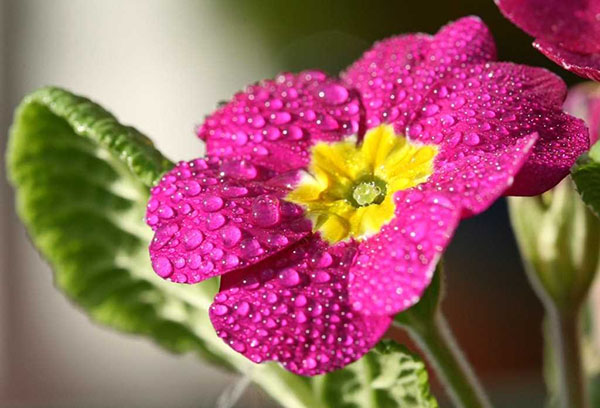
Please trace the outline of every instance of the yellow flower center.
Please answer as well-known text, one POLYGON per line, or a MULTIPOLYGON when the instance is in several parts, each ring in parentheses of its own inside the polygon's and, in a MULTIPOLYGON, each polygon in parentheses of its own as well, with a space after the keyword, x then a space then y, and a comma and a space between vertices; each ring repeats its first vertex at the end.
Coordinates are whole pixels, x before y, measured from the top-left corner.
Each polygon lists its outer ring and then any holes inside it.
POLYGON ((393 197, 395 192, 413 187, 426 181, 433 172, 433 163, 438 151, 437 146, 419 144, 395 133, 391 125, 381 125, 368 131, 361 145, 357 146, 353 139, 334 143, 321 142, 313 146, 309 172, 304 175, 296 188, 285 198, 302 206, 313 223, 313 229, 320 232, 325 239, 332 244, 350 238, 362 240, 376 233, 394 217, 395 205, 393 197))

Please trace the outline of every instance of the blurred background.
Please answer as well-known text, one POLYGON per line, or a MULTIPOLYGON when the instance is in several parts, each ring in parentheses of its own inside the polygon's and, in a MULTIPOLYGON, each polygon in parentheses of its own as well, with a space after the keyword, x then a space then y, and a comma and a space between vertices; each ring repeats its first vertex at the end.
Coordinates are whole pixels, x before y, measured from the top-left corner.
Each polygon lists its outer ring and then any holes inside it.
MULTIPOLYGON (((203 155, 203 144, 194 137, 193 129, 217 104, 247 84, 285 70, 319 68, 335 74, 360 55, 374 41, 395 34, 414 31, 433 32, 449 21, 471 13, 480 16, 490 27, 497 41, 500 59, 548 67, 573 84, 575 78, 550 63, 530 46, 531 40, 501 16, 492 0, 369 1, 149 0, 0 0, 0 132, 3 150, 13 110, 25 94, 43 85, 58 85, 90 97, 155 140, 159 148, 172 160, 189 159, 203 155)), ((13 195, 5 180, 2 161, 0 189, 0 407, 211 407, 237 378, 213 368, 191 356, 177 356, 166 353, 144 339, 125 336, 95 325, 53 288, 51 272, 27 240, 26 233, 14 214, 13 195)), ((541 369, 541 307, 525 279, 511 232, 504 201, 498 203, 484 214, 462 223, 447 254, 448 288, 444 307, 457 337, 499 407, 542 407, 544 390, 541 369)), ((259 390, 248 388, 237 407, 269 407, 271 403, 259 390)))

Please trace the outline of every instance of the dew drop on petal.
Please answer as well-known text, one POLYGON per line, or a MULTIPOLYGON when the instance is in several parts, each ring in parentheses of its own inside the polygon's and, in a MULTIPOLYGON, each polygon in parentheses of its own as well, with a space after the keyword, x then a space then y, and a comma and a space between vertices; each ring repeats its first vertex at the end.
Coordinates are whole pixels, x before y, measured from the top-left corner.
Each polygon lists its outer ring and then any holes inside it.
POLYGON ((298 285, 300 282, 300 277, 297 271, 293 268, 286 268, 280 272, 279 276, 278 276, 284 286, 291 287, 298 285))
POLYGON ((319 91, 318 96, 324 100, 327 104, 334 105, 338 105, 344 102, 348 99, 349 94, 346 88, 342 86, 335 84, 331 84, 325 86, 319 91))
POLYGON ((271 227, 279 223, 281 216, 281 212, 279 208, 279 201, 274 195, 262 195, 254 199, 252 206, 252 219, 254 224, 261 227, 271 227))
POLYGON ((218 229, 224 225, 226 221, 225 217, 221 214, 219 213, 215 213, 213 214, 209 214, 206 219, 206 224, 208 229, 210 230, 214 230, 218 229))
POLYGON ((233 225, 225 226, 221 231, 221 237, 224 245, 228 247, 232 247, 241 241, 242 234, 241 230, 237 227, 233 225))
POLYGON ((204 210, 208 212, 212 212, 217 211, 222 208, 224 203, 222 198, 221 198, 217 196, 209 196, 204 198, 202 202, 202 207, 204 210))
POLYGON ((170 276, 173 270, 172 264, 168 258, 161 256, 153 260, 152 265, 155 272, 160 276, 164 278, 170 276))
POLYGON ((186 249, 191 250, 195 249, 196 248, 201 244, 203 240, 203 236, 202 232, 196 229, 191 229, 185 233, 183 238, 184 244, 186 249))

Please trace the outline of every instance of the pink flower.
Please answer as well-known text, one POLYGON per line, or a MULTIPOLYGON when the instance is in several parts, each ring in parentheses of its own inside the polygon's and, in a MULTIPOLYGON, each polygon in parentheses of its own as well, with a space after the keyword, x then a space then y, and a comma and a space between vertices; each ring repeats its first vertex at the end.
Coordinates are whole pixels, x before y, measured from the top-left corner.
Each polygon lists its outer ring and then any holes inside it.
POLYGON ((549 58, 566 69, 580 76, 595 80, 600 82, 600 1, 596 0, 495 0, 502 13, 516 25, 535 38, 534 46, 549 58))
POLYGON ((590 130, 590 146, 598 141, 600 134, 600 84, 591 82, 586 83, 582 83, 570 88, 564 104, 565 111, 585 121, 590 130))
POLYGON ((209 312, 217 333, 229 346, 256 362, 275 360, 297 374, 314 375, 334 370, 360 358, 384 335, 394 315, 416 303, 430 282, 436 264, 461 218, 485 211, 501 194, 535 195, 549 189, 567 175, 576 158, 590 146, 584 124, 560 110, 566 93, 564 82, 546 70, 495 61, 495 46, 487 28, 478 18, 468 17, 442 28, 435 36, 420 34, 398 36, 378 43, 336 80, 316 71, 282 75, 248 87, 207 119, 197 133, 206 142, 208 158, 180 163, 153 188, 146 219, 156 235, 149 249, 153 266, 158 275, 175 282, 194 283, 221 275, 221 287, 209 312))

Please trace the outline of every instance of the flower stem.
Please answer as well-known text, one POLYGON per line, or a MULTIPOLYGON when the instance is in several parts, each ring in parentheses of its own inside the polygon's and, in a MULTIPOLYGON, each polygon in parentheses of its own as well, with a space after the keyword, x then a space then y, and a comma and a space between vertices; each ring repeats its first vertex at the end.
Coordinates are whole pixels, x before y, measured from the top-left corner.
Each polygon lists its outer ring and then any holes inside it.
POLYGON ((560 406, 564 408, 585 408, 589 407, 586 395, 585 382, 582 365, 581 353, 580 330, 580 308, 578 307, 571 310, 569 309, 560 311, 554 308, 548 310, 548 320, 550 325, 550 329, 552 345, 552 350, 556 364, 556 373, 557 377, 560 406))
POLYGON ((420 321, 421 324, 407 325, 398 325, 408 330, 411 337, 415 340, 426 355, 455 405, 462 408, 492 408, 491 404, 483 389, 469 364, 460 350, 443 315, 438 311, 433 319, 420 321))

